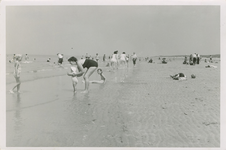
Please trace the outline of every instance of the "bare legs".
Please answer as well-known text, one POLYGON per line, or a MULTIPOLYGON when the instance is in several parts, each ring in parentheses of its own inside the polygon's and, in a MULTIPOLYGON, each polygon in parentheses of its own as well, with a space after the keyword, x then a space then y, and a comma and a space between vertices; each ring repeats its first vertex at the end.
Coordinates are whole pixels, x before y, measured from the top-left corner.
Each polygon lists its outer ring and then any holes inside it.
POLYGON ((17 88, 17 93, 20 93, 19 89, 20 91, 20 83, 21 85, 20 77, 15 77, 16 81, 17 84, 10 90, 10 93, 14 93, 14 89, 17 88))
POLYGON ((98 67, 89 67, 91 68, 87 69, 83 77, 85 81, 85 90, 81 93, 87 93, 88 91, 90 82, 89 81, 89 77, 94 73, 97 68, 98 67))

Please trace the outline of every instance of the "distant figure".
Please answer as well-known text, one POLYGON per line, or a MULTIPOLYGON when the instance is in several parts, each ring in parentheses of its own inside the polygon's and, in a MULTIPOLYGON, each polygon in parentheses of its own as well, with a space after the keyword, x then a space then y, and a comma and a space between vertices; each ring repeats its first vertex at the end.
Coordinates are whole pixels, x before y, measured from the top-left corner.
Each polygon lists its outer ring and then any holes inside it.
POLYGON ((129 60, 129 55, 130 54, 126 55, 126 62, 128 68, 129 60))
POLYGON ((100 69, 97 69, 97 73, 100 75, 101 79, 102 80, 96 80, 90 81, 90 83, 97 84, 102 84, 106 82, 106 79, 104 75, 103 76, 103 72, 102 69, 98 68, 100 69))
POLYGON ((110 59, 112 69, 118 69, 118 51, 114 51, 113 55, 112 56, 111 61, 110 59))
POLYGON ((194 54, 192 54, 193 61, 193 65, 195 65, 197 62, 197 57, 195 52, 194 54))
POLYGON ((212 55, 208 56, 210 57, 210 63, 214 62, 212 60, 212 55))
POLYGON ((58 66, 60 64, 61 65, 63 61, 63 56, 64 58, 63 54, 58 53, 57 55, 58 57, 58 66))
POLYGON ((152 63, 153 61, 151 58, 148 62, 148 63, 152 63))
POLYGON ((104 53, 103 58, 103 62, 105 62, 106 56, 104 53))
POLYGON ((208 68, 217 68, 217 66, 211 65, 208 65, 204 67, 208 68))
POLYGON ((99 58, 98 53, 96 53, 95 59, 98 63, 99 58))
POLYGON ((197 60, 197 64, 199 64, 200 60, 200 54, 196 54, 197 60))
POLYGON ((187 56, 185 56, 183 64, 188 64, 187 60, 187 56))
POLYGON ((49 58, 48 57, 47 62, 50 62, 51 58, 49 58))
POLYGON ((86 53, 85 58, 88 59, 89 58, 88 53, 86 53))
POLYGON ((14 89, 17 88, 17 93, 20 93, 20 89, 21 81, 20 82, 21 67, 20 63, 22 60, 22 55, 18 54, 16 55, 15 55, 14 70, 14 77, 16 81, 16 85, 10 90, 10 93, 14 93, 14 89))
POLYGON ((126 64, 126 56, 125 52, 123 52, 120 57, 120 63, 124 65, 126 64))
POLYGON ((193 55, 191 54, 189 58, 189 64, 192 65, 193 65, 193 55))
POLYGON ((29 58, 27 54, 25 56, 25 61, 28 61, 29 58))
POLYGON ((76 90, 76 86, 78 82, 77 76, 74 76, 72 75, 78 73, 77 63, 75 62, 77 62, 77 58, 73 57, 70 57, 68 60, 71 65, 70 69, 71 71, 71 73, 67 73, 68 76, 71 76, 72 80, 72 82, 74 93, 78 92, 76 90))
POLYGON ((162 58, 162 62, 163 64, 167 64, 166 58, 162 58))
POLYGON ((172 76, 171 75, 169 76, 175 80, 186 80, 186 75, 182 74, 184 73, 179 73, 177 74, 176 74, 172 76))
POLYGON ((136 65, 137 57, 136 53, 134 52, 132 56, 133 65, 135 66, 136 65))

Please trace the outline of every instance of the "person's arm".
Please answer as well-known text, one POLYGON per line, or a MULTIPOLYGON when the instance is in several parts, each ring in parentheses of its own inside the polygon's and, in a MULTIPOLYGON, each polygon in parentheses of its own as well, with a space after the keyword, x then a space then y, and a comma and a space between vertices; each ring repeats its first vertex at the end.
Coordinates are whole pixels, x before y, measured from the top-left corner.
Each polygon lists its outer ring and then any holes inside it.
POLYGON ((69 70, 72 72, 69 73, 68 71, 67 75, 69 76, 73 76, 73 74, 72 69, 69 70))
POLYGON ((79 76, 84 74, 84 72, 85 72, 83 67, 81 63, 79 62, 77 62, 77 67, 79 72, 77 73, 73 73, 72 77, 73 76, 74 77, 75 76, 79 76))

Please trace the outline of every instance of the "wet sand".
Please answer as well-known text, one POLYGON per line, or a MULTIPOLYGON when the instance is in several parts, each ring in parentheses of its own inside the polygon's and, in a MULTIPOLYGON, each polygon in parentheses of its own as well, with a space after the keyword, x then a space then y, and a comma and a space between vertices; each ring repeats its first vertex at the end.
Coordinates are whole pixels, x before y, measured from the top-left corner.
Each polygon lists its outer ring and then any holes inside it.
MULTIPOLYGON (((125 73, 125 70, 121 69, 114 73, 110 73, 108 77, 110 80, 104 85, 90 85, 90 91, 87 95, 79 93, 84 87, 83 83, 78 85, 78 93, 73 95, 71 81, 67 76, 60 76, 41 79, 22 83, 21 90, 22 94, 9 94, 7 91, 6 122, 6 146, 9 147, 220 147, 220 63, 213 63, 219 68, 205 68, 206 62, 196 66, 183 65, 178 61, 173 61, 166 64, 149 64, 145 62, 141 62, 134 68, 127 71, 127 77, 121 82, 121 75, 125 73), (180 81, 172 80, 169 76, 179 72, 183 72, 188 76, 188 80, 184 81, 180 81), (196 74, 195 80, 190 78, 190 74, 196 74)), ((7 89, 11 88, 13 84, 8 84, 7 89)))

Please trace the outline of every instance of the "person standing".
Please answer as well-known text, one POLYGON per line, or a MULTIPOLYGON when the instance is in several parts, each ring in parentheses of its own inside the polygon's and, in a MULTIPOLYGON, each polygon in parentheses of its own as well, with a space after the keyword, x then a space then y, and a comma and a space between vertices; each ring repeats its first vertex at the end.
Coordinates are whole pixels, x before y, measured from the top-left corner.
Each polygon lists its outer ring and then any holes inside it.
POLYGON ((134 52, 132 56, 133 65, 135 66, 136 65, 137 57, 136 53, 134 52))
POLYGON ((199 64, 200 60, 200 54, 196 54, 197 58, 197 64, 199 64))
POLYGON ((110 61, 111 63, 111 67, 114 69, 118 69, 118 51, 114 51, 114 52, 110 61))
POLYGON ((105 62, 106 56, 104 53, 103 58, 103 62, 105 62))
POLYGON ((99 58, 98 53, 96 53, 95 59, 98 63, 99 58))
POLYGON ((16 81, 16 85, 10 90, 10 93, 14 93, 14 89, 17 88, 17 93, 20 93, 20 87, 21 83, 20 78, 21 71, 21 67, 20 63, 22 59, 22 55, 18 54, 16 56, 15 54, 14 69, 14 77, 16 81))
POLYGON ((194 66, 197 62, 196 63, 197 59, 196 53, 195 53, 193 54, 192 55, 193 60, 193 64, 194 66))
POLYGON ((120 60, 121 64, 125 65, 126 63, 126 56, 125 52, 123 52, 120 57, 120 60))
POLYGON ((64 55, 63 57, 63 54, 58 53, 57 55, 58 57, 58 65, 62 65, 64 55))

